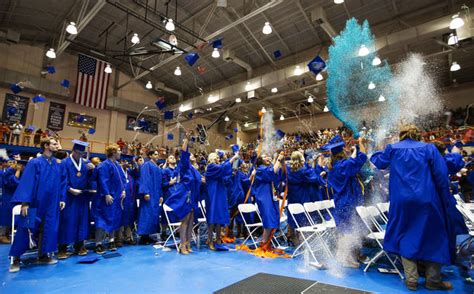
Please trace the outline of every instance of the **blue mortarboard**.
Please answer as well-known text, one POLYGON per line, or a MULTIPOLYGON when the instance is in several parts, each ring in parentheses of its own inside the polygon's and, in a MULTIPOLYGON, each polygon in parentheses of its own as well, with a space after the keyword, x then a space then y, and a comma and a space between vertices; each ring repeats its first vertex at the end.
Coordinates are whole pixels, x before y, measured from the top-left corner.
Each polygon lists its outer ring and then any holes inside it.
POLYGON ((332 154, 336 154, 342 152, 345 145, 345 143, 341 136, 338 135, 333 138, 325 145, 322 147, 326 150, 330 150, 332 154))
POLYGON ((18 109, 14 106, 8 106, 7 109, 8 116, 9 115, 11 116, 17 113, 18 109))
POLYGON ((112 253, 107 253, 102 255, 103 258, 107 259, 117 257, 119 257, 123 255, 117 252, 110 252, 112 253))
POLYGON ((463 147, 463 143, 461 141, 457 141, 454 145, 455 146, 458 148, 462 148, 463 147))
POLYGON ((196 141, 196 137, 194 136, 192 136, 191 139, 192 142, 195 142, 196 141))
POLYGON ((215 244, 215 249, 218 251, 229 251, 229 248, 223 244, 219 243, 215 243, 214 246, 215 244))
POLYGON ((261 137, 259 133, 257 136, 257 140, 261 140, 261 137))
POLYGON ((77 263, 86 264, 91 264, 96 262, 100 259, 99 258, 95 256, 90 256, 92 257, 87 257, 80 259, 79 259, 77 263))
POLYGON ((225 153, 223 151, 219 150, 217 153, 220 158, 222 158, 223 157, 225 153))
POLYGON ((41 221, 41 219, 37 217, 37 209, 35 208, 29 208, 28 211, 28 215, 26 216, 20 215, 18 218, 17 224, 19 228, 34 229, 41 221))
POLYGON ((48 67, 47 65, 47 69, 46 67, 48 73, 50 74, 54 74, 56 71, 54 66, 49 65, 48 67))
POLYGON ((285 135, 285 134, 282 130, 278 129, 276 131, 276 136, 278 139, 282 139, 285 135))
POLYGON ((238 132, 238 128, 236 126, 233 130, 235 130, 233 131, 237 133, 238 132))
POLYGON ((191 112, 190 113, 189 112, 187 116, 189 117, 187 118, 192 118, 193 117, 193 113, 191 112))
POLYGON ((25 129, 32 132, 35 130, 35 126, 34 125, 30 125, 25 129))
POLYGON ((161 110, 162 109, 166 107, 165 98, 162 96, 160 96, 155 103, 156 107, 161 110))
POLYGON ((192 52, 190 53, 189 53, 184 57, 186 61, 189 65, 189 66, 193 66, 197 61, 199 59, 199 55, 196 53, 192 52))
POLYGON ((142 118, 138 120, 138 124, 140 128, 144 129, 148 129, 149 127, 149 122, 143 118, 142 118))
POLYGON ((235 144, 231 146, 233 152, 236 153, 240 150, 238 149, 240 149, 238 144, 235 144))
POLYGON ((222 47, 222 38, 221 38, 214 40, 212 43, 213 48, 216 48, 221 49, 222 47))
POLYGON ((60 85, 65 88, 69 88, 70 84, 70 81, 66 79, 62 80, 60 85))
POLYGON ((89 128, 88 130, 88 134, 92 134, 91 135, 95 133, 96 132, 95 128, 89 128))
POLYGON ((17 84, 11 84, 10 88, 13 93, 16 94, 20 93, 22 91, 22 87, 21 87, 17 84))
POLYGON ((279 59, 282 55, 281 51, 279 50, 277 50, 273 52, 273 54, 275 58, 275 59, 279 59))
POLYGON ((308 68, 312 73, 316 75, 325 69, 326 65, 325 61, 318 55, 312 60, 307 64, 308 68))
POLYGON ((44 102, 47 100, 40 94, 35 96, 32 99, 33 103, 39 103, 44 102))
POLYGON ((82 121, 83 123, 85 119, 84 115, 80 114, 77 116, 76 117, 76 122, 82 123, 82 121))
POLYGON ((165 120, 169 120, 173 119, 173 111, 165 111, 164 114, 164 118, 165 120))
POLYGON ((86 152, 85 151, 89 144, 90 143, 78 140, 72 140, 73 146, 72 150, 77 150, 82 152, 86 152))
POLYGON ((295 138, 296 142, 300 142, 301 140, 301 136, 297 135, 295 138))
POLYGON ((131 155, 121 154, 120 158, 121 160, 125 160, 131 162, 129 161, 133 161, 134 157, 135 156, 131 155))
POLYGON ((174 135, 172 133, 168 133, 167 136, 167 140, 172 141, 174 139, 174 135))

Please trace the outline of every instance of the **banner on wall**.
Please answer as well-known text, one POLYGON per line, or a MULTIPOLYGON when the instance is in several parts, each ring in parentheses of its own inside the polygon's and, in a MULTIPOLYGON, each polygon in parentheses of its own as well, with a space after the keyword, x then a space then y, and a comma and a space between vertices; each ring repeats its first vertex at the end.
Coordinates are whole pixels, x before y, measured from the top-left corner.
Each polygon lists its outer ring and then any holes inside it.
POLYGON ((16 121, 20 121, 21 125, 26 125, 26 122, 30 98, 9 93, 6 93, 3 110, 2 116, 2 120, 10 125, 14 124, 16 121), (9 109, 12 110, 14 109, 16 111, 8 111, 9 109))
POLYGON ((84 114, 69 112, 68 117, 67 125, 69 126, 81 128, 86 128, 90 129, 91 128, 95 129, 96 127, 96 117, 90 116, 84 114))
POLYGON ((126 124, 126 130, 134 131, 135 129, 133 128, 138 127, 137 131, 149 134, 158 134, 158 120, 156 117, 148 116, 140 116, 140 121, 136 123, 136 117, 127 115, 126 124))
POLYGON ((51 130, 58 131, 63 130, 63 129, 65 114, 66 105, 64 104, 54 102, 50 102, 49 110, 48 115, 47 128, 51 130))

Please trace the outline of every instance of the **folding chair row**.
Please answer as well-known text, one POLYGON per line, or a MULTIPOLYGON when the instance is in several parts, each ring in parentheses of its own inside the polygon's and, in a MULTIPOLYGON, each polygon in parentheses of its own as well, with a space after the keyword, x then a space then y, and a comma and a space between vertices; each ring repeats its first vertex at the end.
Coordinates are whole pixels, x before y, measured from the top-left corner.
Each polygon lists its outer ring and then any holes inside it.
POLYGON ((389 261, 400 277, 401 279, 405 279, 396 265, 394 260, 390 257, 388 253, 384 251, 383 246, 383 242, 385 235, 385 231, 381 225, 377 220, 378 218, 382 218, 380 211, 374 206, 365 207, 363 206, 359 206, 355 209, 370 233, 367 236, 368 239, 374 240, 380 249, 376 255, 372 257, 367 265, 364 270, 365 273, 373 262, 374 263, 381 257, 385 255, 389 261))
MULTIPOLYGON (((258 204, 247 203, 243 204, 239 204, 238 207, 239 212, 243 220, 245 226, 248 232, 248 236, 244 239, 243 244, 245 244, 250 237, 255 248, 259 247, 258 246, 257 239, 256 235, 254 238, 253 234, 260 228, 264 229, 263 228, 263 223, 258 208, 258 204), (252 213, 256 214, 257 221, 253 223, 248 223, 244 215, 252 213)), ((274 235, 271 241, 274 247, 280 247, 279 243, 275 236, 274 235)))

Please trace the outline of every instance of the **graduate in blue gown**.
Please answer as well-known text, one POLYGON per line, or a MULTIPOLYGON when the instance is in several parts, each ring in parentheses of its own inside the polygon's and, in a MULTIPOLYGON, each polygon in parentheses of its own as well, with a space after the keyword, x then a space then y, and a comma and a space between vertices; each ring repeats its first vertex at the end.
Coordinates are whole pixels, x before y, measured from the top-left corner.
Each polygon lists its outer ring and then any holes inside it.
POLYGON ((253 170, 251 176, 255 178, 252 189, 252 193, 258 206, 262 221, 264 230, 260 246, 263 251, 271 251, 271 241, 275 232, 279 227, 280 221, 279 201, 274 195, 273 191, 274 183, 280 182, 281 178, 280 169, 284 166, 283 162, 284 158, 284 154, 279 154, 274 164, 272 165, 269 157, 265 154, 256 158, 256 169, 253 170))
POLYGON ((89 237, 89 203, 90 199, 88 191, 89 187, 89 181, 92 171, 96 167, 91 163, 82 157, 89 143, 77 140, 73 140, 73 144, 72 152, 67 158, 62 161, 61 165, 65 178, 65 182, 66 186, 64 192, 64 198, 66 203, 66 207, 60 214, 60 219, 58 241, 59 246, 58 259, 65 259, 70 256, 67 251, 68 245, 74 243, 74 254, 82 256, 87 254, 87 250, 83 242, 89 237))
MULTIPOLYGON (((249 163, 242 162, 238 171, 238 177, 240 181, 240 185, 242 190, 242 193, 237 200, 237 206, 244 203, 246 197, 250 187, 249 168, 249 163)), ((239 212, 235 218, 235 222, 237 226, 237 237, 243 239, 245 238, 248 232, 244 228, 244 222, 239 212)), ((253 223, 253 215, 248 214, 245 216, 248 223, 253 223)), ((251 200, 247 200, 248 203, 251 200)), ((250 196, 249 194, 249 198, 251 198, 250 196)))
POLYGON ((154 234, 158 232, 160 209, 160 204, 162 203, 163 191, 163 170, 158 166, 157 161, 159 157, 159 153, 155 150, 152 150, 147 153, 149 160, 143 164, 140 170, 139 189, 138 194, 140 201, 137 229, 140 236, 139 244, 147 244, 153 242, 149 235, 154 234))
POLYGON ((92 170, 89 180, 89 196, 91 203, 90 213, 90 217, 91 223, 94 223, 94 227, 97 218, 97 214, 98 206, 100 201, 100 197, 97 192, 98 188, 98 170, 97 168, 101 162, 100 158, 96 157, 94 157, 90 159, 91 163, 96 167, 92 170))
MULTIPOLYGON (((178 180, 179 176, 179 167, 177 163, 176 159, 174 155, 169 155, 166 160, 166 162, 163 167, 163 201, 166 202, 166 200, 176 189, 176 184, 178 180)), ((161 240, 164 241, 168 238, 167 232, 167 221, 163 210, 161 209, 160 214, 161 240)), ((174 214, 171 214, 171 217, 174 218, 174 214)))
POLYGON ((96 244, 95 253, 100 254, 106 253, 103 243, 108 233, 109 237, 109 251, 116 251, 115 236, 121 225, 122 209, 122 202, 126 195, 125 187, 126 181, 119 162, 121 153, 117 145, 113 144, 106 147, 106 151, 107 159, 97 167, 98 173, 98 189, 97 193, 98 199, 96 222, 96 244))
POLYGON ((339 235, 337 254, 345 267, 359 268, 359 264, 357 260, 360 245, 353 241, 353 234, 358 235, 357 231, 361 222, 356 213, 356 207, 364 204, 363 185, 357 176, 367 159, 366 154, 360 151, 358 146, 351 146, 351 157, 347 157, 344 151, 345 142, 339 135, 330 140, 326 148, 331 151, 331 159, 328 174, 328 183, 334 193, 333 195, 335 204, 334 217, 339 235))
POLYGON ((0 193, 1 193, 0 200, 0 244, 11 244, 10 236, 12 217, 12 210, 11 199, 19 183, 20 178, 23 167, 21 163, 14 161, 9 161, 8 166, 0 171, 1 175, 0 180, 0 184, 2 185, 0 193))
POLYGON ((64 186, 63 177, 61 171, 60 162, 53 156, 54 152, 58 151, 59 145, 56 140, 47 138, 41 141, 42 155, 29 161, 25 168, 19 184, 11 200, 13 205, 21 204, 21 215, 19 223, 27 223, 27 226, 18 227, 9 255, 13 257, 14 261, 10 268, 10 272, 16 272, 20 270, 20 256, 28 250, 36 239, 38 247, 38 254, 39 262, 45 264, 54 264, 58 262, 50 255, 57 251, 57 243, 59 216, 60 209, 64 209, 65 204, 62 198, 64 186))
POLYGON ((186 255, 192 252, 191 245, 192 235, 194 216, 194 212, 198 210, 198 203, 200 196, 200 190, 202 179, 201 175, 198 170, 198 166, 195 157, 188 150, 188 138, 185 138, 183 142, 181 154, 178 168, 179 172, 179 182, 176 183, 176 188, 169 196, 165 203, 172 208, 175 215, 179 218, 181 225, 179 229, 180 240, 179 253, 186 255))
POLYGON ((417 262, 423 262, 426 268, 426 282, 425 287, 429 289, 452 289, 451 283, 441 281, 441 264, 451 264, 449 245, 449 234, 447 224, 447 215, 445 207, 446 199, 446 192, 449 188, 446 170, 446 163, 434 145, 420 142, 421 136, 418 129, 410 124, 402 127, 399 135, 400 141, 394 144, 389 144, 383 152, 375 152, 371 158, 371 162, 379 169, 390 169, 389 190, 390 206, 384 242, 384 249, 388 252, 396 254, 401 256, 406 278, 406 284, 409 289, 416 290, 418 279, 418 271, 417 262))
POLYGON ((238 154, 234 155, 229 161, 220 164, 220 159, 218 153, 210 153, 208 159, 208 165, 205 174, 205 178, 207 189, 206 208, 207 212, 208 234, 208 242, 210 250, 215 250, 215 244, 213 243, 221 244, 221 226, 227 226, 230 222, 230 217, 228 208, 227 191, 224 182, 224 178, 230 176, 232 173, 232 163, 238 159, 238 154), (216 242, 213 241, 213 233, 216 233, 216 242))
POLYGON ((138 166, 133 166, 125 159, 121 161, 121 165, 122 171, 126 180, 125 189, 126 193, 126 197, 122 200, 122 210, 121 226, 118 235, 116 243, 117 247, 122 247, 124 243, 132 245, 136 244, 133 238, 132 234, 134 227, 136 218, 137 206, 136 195, 137 191, 136 188, 137 186, 135 182, 138 177, 137 174, 139 171, 138 166))

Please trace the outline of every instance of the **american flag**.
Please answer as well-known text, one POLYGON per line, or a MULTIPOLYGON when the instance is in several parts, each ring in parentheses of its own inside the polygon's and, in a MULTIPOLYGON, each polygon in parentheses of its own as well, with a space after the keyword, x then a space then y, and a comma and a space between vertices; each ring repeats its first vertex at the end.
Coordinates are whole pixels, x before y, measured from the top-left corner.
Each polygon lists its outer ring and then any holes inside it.
POLYGON ((94 108, 105 109, 109 82, 109 78, 110 74, 105 73, 104 70, 107 64, 106 62, 81 54, 78 55, 78 64, 77 85, 75 98, 75 102, 82 105, 94 108))

